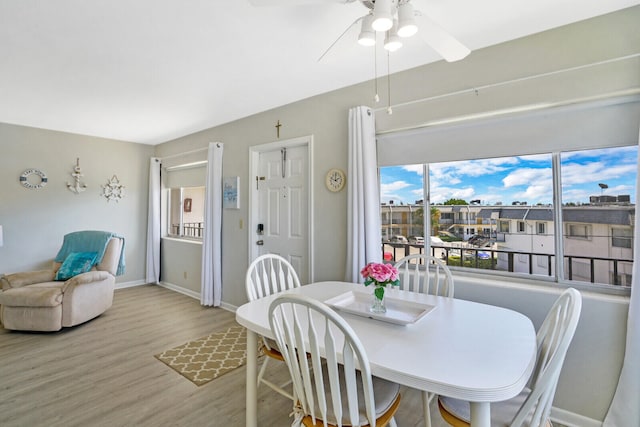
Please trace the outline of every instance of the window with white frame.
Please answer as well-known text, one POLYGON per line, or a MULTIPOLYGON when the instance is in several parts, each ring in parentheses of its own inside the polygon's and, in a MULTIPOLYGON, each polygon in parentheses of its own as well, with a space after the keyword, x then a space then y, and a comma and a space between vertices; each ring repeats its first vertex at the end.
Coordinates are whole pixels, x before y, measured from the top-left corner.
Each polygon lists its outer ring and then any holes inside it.
POLYGON ((631 227, 625 228, 616 228, 611 228, 611 237, 612 235, 611 243, 612 247, 623 248, 627 248, 631 250, 633 242, 633 231, 631 227))
MULTIPOLYGON (((421 200, 430 200, 430 207, 438 208, 449 200, 468 202, 460 212, 468 209, 467 218, 475 217, 484 234, 463 244, 465 256, 452 257, 454 243, 431 244, 433 254, 448 261, 451 268, 471 268, 491 274, 517 274, 573 283, 581 282, 582 286, 629 286, 633 263, 633 220, 635 209, 638 140, 637 133, 640 102, 636 99, 545 111, 547 133, 526 131, 532 129, 539 130, 539 115, 535 114, 514 119, 504 118, 463 126, 411 130, 378 137, 380 168, 381 201, 393 200, 396 205, 421 200), (456 141, 456 150, 447 150, 449 138, 456 141), (402 163, 402 158, 410 161, 425 159, 423 164, 402 163), (560 243, 561 259, 555 252, 557 239, 560 243), (621 115, 630 123, 621 130, 621 115), (491 141, 491 145, 478 144, 478 138, 491 141), (562 218, 562 224, 556 229, 555 218, 562 218), (487 157, 491 152, 511 155, 487 157), (531 152, 532 147, 540 148, 538 152, 531 152), (589 147, 577 151, 573 147, 589 147), (553 205, 555 200, 561 201, 561 205, 553 205), (428 179, 422 178, 426 170, 428 179), (516 228, 511 231, 511 221, 516 228)), ((446 213, 444 208, 438 224, 440 233, 464 229, 468 224, 456 223, 461 220, 446 213)))
POLYGON ((187 163, 180 163, 180 158, 176 158, 171 166, 163 166, 162 174, 163 186, 165 190, 162 197, 163 208, 163 222, 165 230, 165 235, 175 238, 180 238, 192 240, 201 240, 204 234, 205 183, 206 179, 206 161, 200 160, 195 162, 191 157, 187 163))
POLYGON ((182 187, 169 189, 169 204, 168 226, 167 235, 174 237, 182 237, 187 238, 202 239, 204 228, 204 211, 205 187, 182 187))

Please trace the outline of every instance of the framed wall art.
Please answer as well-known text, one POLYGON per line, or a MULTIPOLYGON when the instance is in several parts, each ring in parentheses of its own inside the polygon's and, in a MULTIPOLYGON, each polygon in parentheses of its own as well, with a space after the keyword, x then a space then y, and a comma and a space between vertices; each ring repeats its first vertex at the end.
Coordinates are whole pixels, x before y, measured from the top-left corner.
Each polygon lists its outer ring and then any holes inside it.
POLYGON ((223 208, 228 209, 240 209, 239 200, 239 176, 234 177, 227 177, 223 178, 223 208))

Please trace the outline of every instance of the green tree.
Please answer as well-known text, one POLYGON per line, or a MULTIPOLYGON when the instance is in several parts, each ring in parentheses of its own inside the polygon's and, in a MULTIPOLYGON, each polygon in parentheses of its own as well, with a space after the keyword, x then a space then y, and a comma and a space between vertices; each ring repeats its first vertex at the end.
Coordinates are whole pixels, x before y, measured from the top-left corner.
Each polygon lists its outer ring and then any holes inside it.
MULTIPOLYGON (((432 206, 430 208, 431 230, 431 235, 438 235, 439 228, 440 212, 437 208, 432 206)), ((418 208, 413 214, 413 220, 415 224, 424 224, 424 213, 423 208, 418 208)))
POLYGON ((435 207, 431 207, 431 235, 438 236, 440 227, 439 222, 441 214, 439 210, 435 207))
POLYGON ((443 205, 467 205, 470 204, 466 201, 462 199, 458 199, 452 198, 443 203, 443 205))

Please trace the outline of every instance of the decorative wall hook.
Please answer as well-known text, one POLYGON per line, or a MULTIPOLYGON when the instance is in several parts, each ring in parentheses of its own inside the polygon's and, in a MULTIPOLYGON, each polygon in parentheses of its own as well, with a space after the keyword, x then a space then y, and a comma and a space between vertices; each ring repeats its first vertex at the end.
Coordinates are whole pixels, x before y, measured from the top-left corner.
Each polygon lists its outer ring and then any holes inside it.
POLYGON ((78 194, 85 191, 87 187, 86 184, 80 182, 80 179, 83 175, 79 163, 79 157, 76 161, 76 165, 74 168, 74 172, 70 174, 74 179, 74 184, 67 182, 67 188, 76 194, 78 194))
POLYGON ((120 182, 115 174, 110 180, 108 180, 106 185, 102 186, 103 190, 103 195, 108 201, 115 200, 117 203, 124 195, 124 186, 120 184, 120 182))

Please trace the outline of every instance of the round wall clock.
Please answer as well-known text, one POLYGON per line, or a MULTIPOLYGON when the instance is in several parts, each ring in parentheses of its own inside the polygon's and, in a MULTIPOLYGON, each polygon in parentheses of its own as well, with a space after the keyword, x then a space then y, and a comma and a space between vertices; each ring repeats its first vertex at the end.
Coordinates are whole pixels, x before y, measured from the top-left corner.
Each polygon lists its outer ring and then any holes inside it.
POLYGON ((328 189, 333 192, 337 192, 343 189, 346 182, 345 174, 342 170, 333 168, 329 170, 326 175, 325 183, 328 189))

